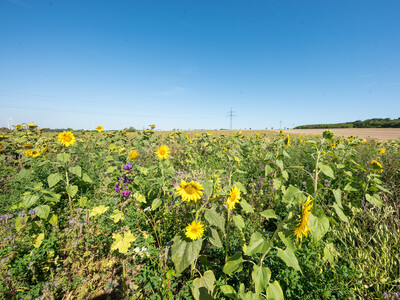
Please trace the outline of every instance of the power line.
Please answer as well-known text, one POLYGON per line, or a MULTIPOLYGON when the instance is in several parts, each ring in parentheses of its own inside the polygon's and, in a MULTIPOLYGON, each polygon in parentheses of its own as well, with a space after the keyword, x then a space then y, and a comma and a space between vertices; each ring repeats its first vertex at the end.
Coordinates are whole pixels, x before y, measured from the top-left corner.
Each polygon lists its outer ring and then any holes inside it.
POLYGON ((232 118, 237 116, 234 114, 236 112, 232 111, 232 107, 229 112, 228 110, 228 117, 230 117, 230 130, 232 130, 232 118))

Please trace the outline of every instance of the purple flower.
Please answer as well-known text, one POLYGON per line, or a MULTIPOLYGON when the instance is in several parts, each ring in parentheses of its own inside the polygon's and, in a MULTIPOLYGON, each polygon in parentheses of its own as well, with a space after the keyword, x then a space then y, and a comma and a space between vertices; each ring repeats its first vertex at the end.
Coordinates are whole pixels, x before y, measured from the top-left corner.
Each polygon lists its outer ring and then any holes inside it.
POLYGON ((133 179, 128 179, 128 182, 132 183, 133 181, 134 183, 134 179, 132 178, 133 179))
POLYGON ((131 170, 132 168, 132 166, 129 160, 127 164, 128 165, 123 165, 123 168, 126 170, 131 170))
POLYGON ((117 184, 114 189, 116 191, 114 192, 119 192, 120 188, 120 186, 121 185, 117 184))
POLYGON ((29 212, 28 213, 32 215, 38 212, 37 211, 36 209, 33 210, 29 210, 29 212))
POLYGON ((25 216, 26 214, 24 210, 19 213, 18 212, 18 216, 25 216))
POLYGON ((130 193, 130 191, 128 190, 123 190, 122 192, 121 190, 121 195, 124 197, 128 197, 130 193))
POLYGON ((305 185, 308 183, 305 181, 303 181, 302 184, 305 185))
POLYGON ((123 178, 123 183, 127 183, 127 177, 125 175, 123 178))
POLYGON ((175 185, 176 185, 176 182, 173 178, 172 180, 172 184, 175 185))

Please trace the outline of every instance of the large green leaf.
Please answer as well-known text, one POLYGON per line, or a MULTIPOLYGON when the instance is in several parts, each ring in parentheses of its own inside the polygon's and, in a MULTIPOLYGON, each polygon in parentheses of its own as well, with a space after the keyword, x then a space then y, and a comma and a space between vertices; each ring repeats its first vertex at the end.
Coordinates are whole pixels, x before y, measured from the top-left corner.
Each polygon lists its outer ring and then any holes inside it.
POLYGON ((192 291, 193 295, 196 300, 209 300, 213 299, 213 295, 214 291, 216 278, 215 277, 213 271, 209 270, 205 272, 203 276, 194 280, 193 281, 193 286, 192 291))
POLYGON ((78 186, 74 185, 68 185, 66 188, 66 190, 69 196, 72 198, 75 196, 78 191, 78 186))
POLYGON ((58 182, 62 180, 62 176, 58 173, 54 173, 56 174, 50 174, 47 179, 49 185, 49 189, 50 188, 56 185, 58 182))
POLYGON ((218 227, 219 228, 225 233, 225 218, 219 213, 214 209, 207 209, 205 213, 205 219, 211 224, 218 227))
POLYGON ((242 208, 245 212, 253 213, 254 211, 253 207, 245 200, 243 198, 240 202, 240 204, 242 208))
POLYGON ((305 197, 303 193, 296 187, 290 184, 283 196, 282 201, 285 203, 290 203, 297 204, 299 200, 300 201, 304 201, 305 197))
POLYGON ((221 292, 226 296, 230 298, 236 299, 237 298, 236 293, 236 292, 232 286, 228 285, 224 285, 220 287, 221 292))
POLYGON ((243 219, 241 215, 234 215, 232 218, 236 226, 241 230, 245 227, 245 224, 243 219))
POLYGON ((151 206, 152 211, 156 210, 162 203, 162 200, 158 198, 157 198, 153 200, 151 206))
POLYGON ((291 249, 287 248, 284 250, 278 248, 277 256, 283 260, 287 266, 292 267, 292 268, 301 272, 300 265, 299 267, 298 261, 294 253, 291 249))
POLYGON ((69 169, 68 169, 70 173, 71 173, 78 176, 79 177, 81 177, 82 173, 82 168, 79 166, 75 166, 73 167, 69 167, 69 169))
POLYGON ((262 234, 258 232, 254 232, 251 237, 249 245, 247 247, 243 247, 245 248, 245 250, 244 254, 250 256, 257 253, 264 253, 268 248, 268 244, 264 239, 263 235, 262 234))
POLYGON ((29 195, 24 195, 22 201, 24 208, 27 209, 31 207, 32 205, 36 203, 39 198, 37 195, 33 195, 27 194, 29 195))
POLYGON ((276 215, 274 210, 272 209, 267 209, 269 210, 265 210, 261 212, 260 211, 260 215, 266 218, 267 219, 273 218, 278 219, 278 216, 276 215))
POLYGON ((334 172, 332 168, 328 165, 320 163, 319 166, 320 170, 327 176, 333 179, 335 178, 334 172))
POLYGON ((208 196, 206 197, 211 197, 213 190, 213 181, 209 180, 208 181, 204 181, 202 185, 204 189, 204 193, 208 196))
POLYGON ((309 223, 309 228, 310 228, 313 239, 317 242, 318 241, 328 232, 329 228, 329 221, 325 216, 317 217, 312 214, 310 214, 308 219, 309 223))
POLYGON ((236 252, 233 256, 229 257, 226 263, 223 268, 223 272, 226 274, 230 275, 238 271, 242 270, 243 266, 242 263, 243 261, 242 254, 239 250, 239 252, 236 252))
POLYGON ((292 232, 288 230, 288 232, 279 232, 278 235, 283 243, 284 243, 286 247, 293 251, 295 251, 295 247, 294 242, 292 236, 293 238, 293 234, 292 232))
POLYGON ((338 206, 342 209, 343 207, 342 208, 341 195, 341 191, 339 188, 335 190, 332 190, 332 192, 335 198, 335 200, 338 206))
POLYGON ((173 242, 171 249, 171 258, 174 263, 176 272, 180 273, 186 269, 199 255, 201 249, 202 243, 202 238, 193 241, 189 240, 181 233, 174 237, 173 242))
POLYGON ((274 281, 271 285, 270 283, 267 289, 267 299, 270 300, 283 300, 284 298, 283 292, 278 281, 274 281))
POLYGON ((207 228, 209 235, 209 239, 212 245, 213 245, 219 248, 222 248, 223 246, 220 239, 218 232, 214 229, 209 227, 207 228))
POLYGON ((377 207, 382 207, 383 203, 380 198, 379 194, 376 193, 372 195, 372 196, 368 194, 365 195, 367 201, 374 205, 379 206, 377 207))
POLYGON ((57 155, 57 160, 63 163, 67 163, 68 162, 70 158, 70 154, 66 153, 61 153, 57 155))
POLYGON ((47 219, 50 212, 50 206, 46 205, 40 205, 35 208, 37 211, 37 215, 42 219, 47 219))
POLYGON ((255 292, 258 294, 262 293, 268 286, 270 278, 271 278, 271 272, 269 268, 267 267, 261 267, 257 265, 255 265, 252 272, 252 278, 255 285, 255 292))
POLYGON ((84 172, 82 178, 85 182, 89 183, 93 183, 92 179, 85 173, 84 172))
POLYGON ((348 222, 349 221, 347 217, 343 212, 342 210, 337 203, 334 203, 333 205, 333 209, 334 208, 337 215, 338 215, 339 219, 345 222, 348 222))

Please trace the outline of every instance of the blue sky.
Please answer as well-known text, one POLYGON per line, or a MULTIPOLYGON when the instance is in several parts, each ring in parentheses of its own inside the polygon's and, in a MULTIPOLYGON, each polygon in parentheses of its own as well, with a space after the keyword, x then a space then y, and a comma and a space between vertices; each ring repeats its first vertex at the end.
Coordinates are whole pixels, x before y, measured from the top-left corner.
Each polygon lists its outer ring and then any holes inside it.
POLYGON ((228 111, 232 108, 236 115, 233 119, 233 128, 238 129, 250 128, 257 129, 287 127, 306 124, 362 120, 375 117, 400 118, 400 0, 375 1, 365 0, 328 0, 204 1, 161 1, 47 0, 0 0, 0 126, 7 126, 7 121, 12 119, 13 124, 35 121, 40 127, 90 129, 102 124, 105 129, 120 129, 131 126, 141 129, 155 123, 158 129, 212 129, 229 128, 228 111))

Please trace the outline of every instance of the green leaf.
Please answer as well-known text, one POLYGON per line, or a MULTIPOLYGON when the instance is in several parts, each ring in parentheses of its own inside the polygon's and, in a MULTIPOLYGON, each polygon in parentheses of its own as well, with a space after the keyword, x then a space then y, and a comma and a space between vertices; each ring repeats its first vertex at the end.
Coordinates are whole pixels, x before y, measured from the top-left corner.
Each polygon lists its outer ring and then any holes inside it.
POLYGON ((282 183, 280 179, 274 178, 273 181, 273 187, 275 190, 279 190, 282 185, 282 183))
POLYGON ((380 185, 376 185, 376 189, 377 188, 382 191, 391 195, 392 195, 392 194, 389 190, 385 188, 380 185))
POLYGON ((124 216, 123 212, 122 212, 118 210, 114 210, 113 212, 114 213, 110 215, 110 218, 112 218, 114 222, 114 223, 118 223, 120 221, 124 220, 124 216))
POLYGON ((342 208, 341 195, 341 191, 339 188, 335 190, 332 190, 332 192, 334 196, 336 202, 338 206, 342 209, 343 207, 342 208))
POLYGON ((82 208, 84 208, 86 206, 88 199, 87 197, 79 197, 78 202, 78 206, 82 208))
POLYGON ((382 207, 383 203, 380 198, 379 194, 376 193, 372 195, 372 196, 368 194, 365 195, 367 201, 374 205, 378 206, 379 208, 382 207))
POLYGON ((157 198, 153 200, 151 206, 152 211, 156 210, 162 203, 162 200, 158 198, 157 198))
POLYGON ((305 197, 303 193, 296 187, 290 184, 283 196, 282 200, 284 203, 288 203, 297 204, 299 201, 304 202, 305 197))
POLYGON ((57 155, 57 160, 63 163, 67 163, 69 161, 70 157, 71 156, 67 153, 61 153, 57 155))
POLYGON ((35 248, 39 248, 42 243, 43 240, 45 236, 44 233, 39 233, 41 234, 35 235, 33 236, 32 240, 32 244, 35 248))
POLYGON ((50 188, 51 188, 57 184, 58 182, 62 180, 62 176, 58 173, 54 174, 50 174, 47 179, 49 187, 50 188))
POLYGON ((89 183, 93 183, 93 182, 89 176, 85 173, 84 172, 82 178, 85 182, 89 183))
POLYGON ((212 196, 213 188, 213 181, 209 180, 208 181, 204 181, 202 185, 204 189, 204 193, 206 194, 208 198, 212 196))
POLYGON ((202 239, 200 238, 196 240, 192 241, 188 240, 182 233, 174 236, 173 243, 171 249, 171 258, 175 266, 176 272, 180 274, 198 257, 201 249, 202 243, 202 239))
POLYGON ((99 216, 103 214, 110 209, 109 208, 108 206, 101 205, 96 207, 95 207, 90 210, 90 214, 89 215, 90 217, 95 216, 99 216))
POLYGON ((282 289, 278 281, 274 281, 271 285, 270 283, 267 289, 267 299, 270 300, 284 300, 284 297, 282 289))
POLYGON ((205 213, 205 219, 211 224, 221 229, 224 234, 225 232, 225 218, 215 210, 214 211, 214 207, 211 209, 207 209, 205 213))
POLYGON ((255 292, 258 294, 262 293, 268 286, 270 278, 271 278, 271 272, 269 268, 267 267, 261 267, 257 265, 256 264, 253 268, 252 274, 252 278, 255 285, 255 292))
POLYGON ((228 285, 224 285, 220 287, 221 292, 226 296, 230 298, 236 299, 237 298, 236 294, 237 296, 236 292, 232 286, 228 285))
POLYGON ((111 251, 118 250, 119 252, 124 254, 127 253, 130 247, 132 242, 136 240, 136 237, 132 234, 130 230, 129 230, 123 234, 125 235, 123 236, 119 233, 112 233, 114 234, 112 236, 115 240, 111 246, 111 251))
POLYGON ((141 203, 146 203, 146 197, 143 195, 137 192, 137 193, 134 194, 134 196, 135 200, 141 203))
POLYGON ((357 186, 353 183, 349 183, 342 189, 345 191, 350 192, 354 192, 358 191, 357 186))
POLYGON ((192 288, 192 292, 195 299, 198 300, 210 300, 214 299, 212 295, 213 295, 215 282, 216 280, 213 271, 209 270, 204 273, 204 274, 201 278, 197 278, 193 280, 193 284, 194 288, 192 288))
POLYGON ((335 259, 338 255, 338 253, 334 247, 335 246, 331 243, 328 244, 327 243, 324 249, 324 255, 323 257, 324 261, 328 261, 332 264, 335 264, 335 259))
POLYGON ((68 185, 66 188, 66 190, 69 196, 72 198, 75 196, 78 191, 78 186, 74 185, 68 185))
POLYGON ((295 251, 295 247, 294 242, 292 238, 293 234, 289 235, 285 235, 283 232, 279 232, 278 235, 283 243, 284 243, 287 248, 293 251, 295 251))
POLYGON ((23 198, 22 202, 25 209, 27 209, 31 207, 32 205, 36 203, 39 198, 37 195, 24 195, 23 198))
POLYGON ((276 164, 280 169, 282 172, 284 169, 283 161, 281 160, 276 160, 276 164))
POLYGON ((335 178, 334 172, 330 166, 325 164, 320 163, 319 166, 320 170, 327 176, 333 179, 335 178))
POLYGON ((53 214, 49 221, 49 222, 54 228, 58 223, 58 218, 56 214, 53 214))
POLYGON ((250 240, 249 244, 247 247, 243 247, 246 249, 245 250, 244 254, 250 256, 257 253, 264 253, 268 248, 268 244, 264 239, 264 238, 262 234, 258 232, 254 232, 251 237, 250 240))
POLYGON ((278 216, 276 215, 274 210, 272 209, 267 209, 269 210, 265 210, 261 212, 260 211, 260 215, 267 219, 274 218, 274 219, 278 219, 278 216))
POLYGON ((265 177, 269 176, 269 174, 273 173, 275 170, 268 164, 266 164, 265 169, 265 177))
POLYGON ((289 176, 288 172, 285 170, 283 171, 282 172, 282 177, 286 180, 288 180, 289 176))
POLYGON ((308 219, 309 223, 309 228, 310 228, 313 239, 317 242, 318 241, 328 232, 329 228, 329 221, 325 216, 317 217, 312 214, 310 214, 308 219))
POLYGON ((209 227, 206 229, 208 229, 209 235, 209 239, 212 245, 216 246, 214 247, 222 248, 223 246, 220 239, 218 232, 214 229, 209 227))
POLYGON ((75 166, 73 167, 69 167, 69 172, 80 177, 82 176, 82 168, 79 166, 75 166))
POLYGON ((239 250, 239 252, 236 252, 233 256, 229 257, 226 263, 223 268, 223 272, 228 275, 232 275, 234 273, 238 271, 241 271, 243 267, 242 263, 243 261, 242 254, 239 250))
POLYGON ((264 299, 261 295, 254 293, 250 291, 243 293, 245 292, 239 293, 239 299, 244 300, 260 300, 264 299))
POLYGON ((254 211, 253 207, 245 200, 243 199, 239 202, 242 208, 245 212, 253 213, 254 211))
POLYGON ((300 265, 299 267, 298 261, 294 253, 291 249, 287 248, 284 250, 278 248, 277 256, 283 260, 288 267, 292 267, 292 268, 301 272, 300 265))
POLYGON ((50 206, 46 205, 40 205, 35 208, 37 211, 37 215, 42 219, 47 219, 50 212, 50 206))
POLYGON ((343 212, 341 208, 339 207, 337 203, 335 203, 333 204, 333 208, 334 208, 336 213, 341 221, 347 222, 349 221, 347 217, 343 212))
POLYGON ((241 230, 245 227, 245 224, 243 219, 241 215, 234 215, 232 218, 236 226, 241 230))

